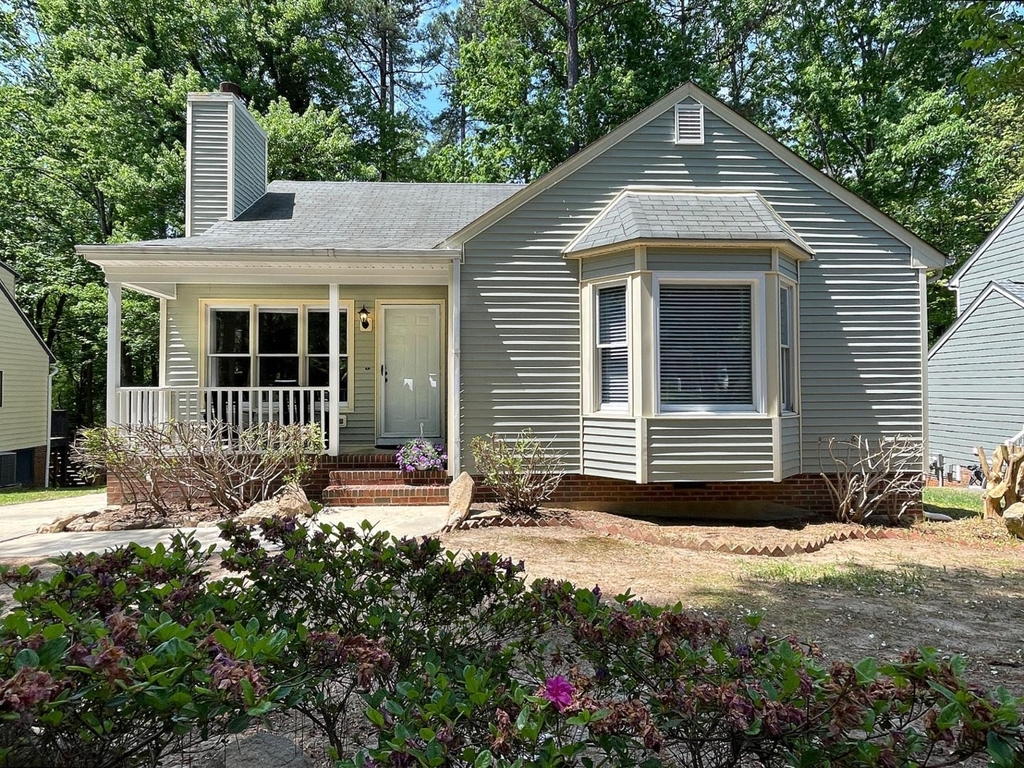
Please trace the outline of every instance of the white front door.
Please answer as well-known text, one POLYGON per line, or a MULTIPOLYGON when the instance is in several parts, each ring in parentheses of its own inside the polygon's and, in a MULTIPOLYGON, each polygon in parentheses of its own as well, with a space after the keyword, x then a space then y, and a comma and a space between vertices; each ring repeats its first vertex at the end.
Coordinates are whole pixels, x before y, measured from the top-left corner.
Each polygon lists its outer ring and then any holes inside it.
POLYGON ((428 438, 441 437, 441 403, 442 379, 440 319, 441 309, 439 304, 381 304, 380 363, 378 371, 380 378, 380 406, 378 424, 379 438, 404 441, 421 435, 428 438))

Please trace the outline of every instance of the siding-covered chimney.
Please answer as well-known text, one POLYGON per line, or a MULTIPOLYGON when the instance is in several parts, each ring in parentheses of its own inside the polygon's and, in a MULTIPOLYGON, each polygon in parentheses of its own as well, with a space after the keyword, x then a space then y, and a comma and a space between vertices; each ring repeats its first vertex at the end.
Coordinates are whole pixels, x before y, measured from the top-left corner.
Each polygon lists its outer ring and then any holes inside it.
POLYGON ((219 92, 189 94, 187 116, 186 177, 186 236, 200 235, 219 219, 235 219, 265 194, 267 181, 267 136, 249 113, 240 96, 240 89, 234 83, 222 83, 219 92))

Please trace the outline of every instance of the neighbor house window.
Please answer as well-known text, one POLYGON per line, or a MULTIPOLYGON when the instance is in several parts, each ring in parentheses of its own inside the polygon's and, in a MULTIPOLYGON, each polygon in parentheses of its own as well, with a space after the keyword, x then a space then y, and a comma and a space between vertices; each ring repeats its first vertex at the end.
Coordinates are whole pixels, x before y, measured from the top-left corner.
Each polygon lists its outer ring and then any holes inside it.
POLYGON ((753 289, 751 284, 703 284, 662 282, 659 286, 658 317, 658 358, 660 406, 662 411, 701 411, 754 410, 753 289))
MULTIPOLYGON (((301 306, 277 307, 214 308, 210 310, 210 338, 208 356, 208 381, 212 387, 329 387, 329 313, 328 308, 301 306)), ((340 399, 343 405, 348 402, 348 311, 343 308, 340 312, 340 399)))
POLYGON ((780 335, 780 371, 781 403, 782 411, 796 412, 795 361, 793 338, 795 324, 794 322, 793 289, 788 286, 781 286, 779 297, 780 335))
POLYGON ((601 408, 627 409, 629 400, 629 375, 626 290, 625 284, 597 289, 597 362, 599 370, 598 380, 599 384, 598 400, 601 408))

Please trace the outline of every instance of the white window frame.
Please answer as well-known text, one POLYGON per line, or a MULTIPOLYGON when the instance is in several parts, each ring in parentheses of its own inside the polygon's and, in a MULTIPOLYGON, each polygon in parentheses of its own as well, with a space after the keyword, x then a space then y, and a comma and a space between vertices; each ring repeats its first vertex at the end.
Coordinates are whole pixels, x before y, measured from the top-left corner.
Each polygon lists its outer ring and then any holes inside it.
POLYGON ((685 416, 730 415, 767 415, 766 364, 765 274, 761 272, 654 272, 653 301, 654 329, 654 371, 655 411, 656 415, 685 416), (751 287, 751 326, 753 403, 750 407, 727 405, 689 406, 685 405, 663 405, 661 387, 661 367, 660 344, 661 340, 660 311, 661 288, 662 284, 701 285, 746 285, 751 287))
POLYGON ((593 413, 630 413, 633 394, 632 368, 633 354, 630 342, 632 331, 632 312, 630 282, 628 278, 620 278, 592 283, 592 300, 591 319, 593 331, 593 363, 591 367, 591 399, 593 413), (626 341, 620 345, 600 344, 600 291, 607 288, 623 287, 625 292, 626 341), (599 351, 603 348, 625 348, 627 360, 627 397, 624 403, 603 403, 601 396, 601 355, 599 351))
MULTIPOLYGON (((299 318, 298 339, 299 361, 299 384, 281 388, 307 387, 308 365, 307 317, 309 309, 331 311, 328 301, 242 300, 212 300, 202 300, 200 311, 205 330, 201 335, 202 340, 200 381, 204 387, 216 388, 208 383, 210 375, 209 359, 217 357, 244 357, 239 354, 213 353, 214 339, 213 313, 217 311, 249 311, 249 331, 250 383, 247 388, 260 388, 255 382, 258 376, 257 327, 259 309, 297 310, 299 318)), ((348 359, 348 377, 347 398, 339 403, 339 412, 352 412, 354 408, 354 381, 353 350, 355 313, 353 300, 341 300, 338 308, 345 313, 346 321, 342 332, 346 337, 346 353, 339 352, 339 359, 348 359)), ((269 390, 275 387, 262 387, 269 390)))
POLYGON ((779 382, 780 390, 779 395, 780 411, 785 415, 793 415, 799 413, 799 338, 799 318, 797 292, 797 283, 787 278, 780 277, 779 284, 779 320, 780 324, 779 335, 779 382), (790 383, 792 402, 787 405, 783 384, 784 380, 784 359, 782 353, 782 303, 781 299, 783 290, 789 292, 789 341, 788 345, 790 362, 790 383))

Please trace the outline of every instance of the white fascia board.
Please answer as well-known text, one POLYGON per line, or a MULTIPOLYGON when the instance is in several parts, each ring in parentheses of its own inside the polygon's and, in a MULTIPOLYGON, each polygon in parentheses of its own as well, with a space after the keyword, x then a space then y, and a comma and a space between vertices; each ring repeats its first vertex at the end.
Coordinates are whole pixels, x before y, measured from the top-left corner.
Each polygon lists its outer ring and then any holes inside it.
POLYGON ((175 300, 177 287, 176 283, 164 283, 144 282, 134 283, 127 281, 121 281, 125 287, 136 292, 156 298, 164 299, 175 300))
POLYGON ((975 299, 957 318, 954 322, 934 344, 928 354, 929 360, 956 332, 981 304, 993 293, 998 293, 1024 309, 1024 300, 1000 287, 996 282, 990 282, 986 287, 975 299))
POLYGON ((448 285, 451 279, 453 261, 447 263, 342 265, 307 264, 270 264, 256 265, 249 263, 132 265, 128 264, 101 265, 108 280, 134 286, 150 286, 155 283, 196 284, 327 285, 334 283, 369 285, 448 285))
POLYGON ((632 238, 624 241, 562 255, 566 259, 585 259, 627 251, 640 247, 651 249, 668 248, 681 248, 691 251, 705 250, 711 252, 725 249, 770 251, 776 249, 796 261, 812 261, 812 256, 789 240, 749 240, 727 239, 658 239, 632 238))
POLYGON ((1009 212, 978 247, 965 263, 961 266, 948 283, 948 287, 953 290, 958 290, 960 280, 991 246, 1009 224, 1021 211, 1024 206, 1024 195, 1014 205, 1009 212))
POLYGON ((749 121, 689 81, 668 94, 657 102, 527 186, 443 241, 442 246, 462 245, 541 193, 567 177, 686 98, 700 102, 709 110, 824 191, 847 205, 909 247, 921 263, 932 269, 945 268, 948 258, 934 247, 803 159, 749 121))
POLYGON ((200 246, 174 246, 124 244, 120 245, 76 245, 76 252, 92 263, 102 266, 109 264, 128 263, 140 264, 167 262, 193 262, 200 264, 246 261, 256 263, 279 263, 287 267, 305 263, 328 265, 334 263, 364 263, 369 260, 385 263, 448 263, 461 257, 461 249, 353 249, 331 248, 239 248, 200 246))

